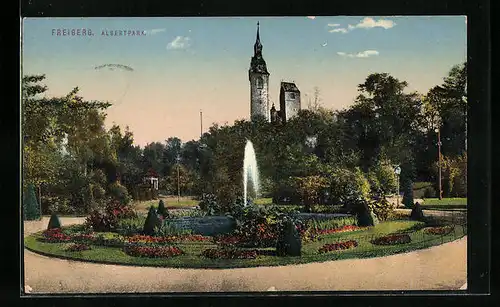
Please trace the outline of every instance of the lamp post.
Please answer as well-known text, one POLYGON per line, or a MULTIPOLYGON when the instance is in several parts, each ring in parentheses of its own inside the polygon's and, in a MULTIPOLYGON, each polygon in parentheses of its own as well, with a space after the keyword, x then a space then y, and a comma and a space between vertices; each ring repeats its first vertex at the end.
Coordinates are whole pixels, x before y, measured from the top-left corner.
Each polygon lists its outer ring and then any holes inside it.
POLYGON ((441 129, 437 128, 435 130, 437 133, 438 141, 437 146, 438 144, 438 169, 439 177, 438 181, 439 185, 439 198, 441 201, 442 197, 442 174, 441 155, 441 145, 442 145, 440 137, 440 130, 441 129))
POLYGON ((177 180, 178 192, 178 203, 180 203, 180 157, 178 154, 176 159, 177 161, 177 178, 178 176, 177 180))
POLYGON ((400 176, 401 170, 401 169, 399 165, 396 165, 394 171, 395 172, 397 179, 397 209, 399 206, 399 199, 400 179, 399 174, 400 176))

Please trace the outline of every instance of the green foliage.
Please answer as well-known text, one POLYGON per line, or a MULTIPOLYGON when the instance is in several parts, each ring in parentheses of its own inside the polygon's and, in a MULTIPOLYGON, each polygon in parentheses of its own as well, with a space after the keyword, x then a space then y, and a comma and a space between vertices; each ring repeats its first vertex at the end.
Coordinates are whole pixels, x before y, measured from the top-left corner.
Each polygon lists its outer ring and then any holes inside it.
POLYGON ((355 216, 343 216, 341 217, 336 217, 331 219, 323 220, 317 220, 313 219, 307 223, 307 226, 320 230, 327 229, 336 229, 345 226, 353 225, 354 226, 358 225, 357 217, 355 216))
POLYGON ((368 178, 372 191, 378 194, 389 194, 395 192, 397 188, 397 177, 394 171, 393 167, 389 162, 385 161, 379 161, 376 165, 372 167, 368 174, 368 178))
POLYGON ((155 208, 151 206, 148 212, 148 214, 144 223, 143 230, 143 234, 148 235, 154 235, 155 231, 155 228, 161 228, 162 224, 162 222, 160 218, 159 218, 155 208))
POLYGON ((321 176, 309 176, 305 177, 294 177, 295 185, 298 193, 301 197, 302 203, 305 207, 305 212, 312 212, 314 208, 313 205, 319 202, 319 198, 321 193, 324 189, 328 187, 328 180, 321 176))
POLYGON ((116 232, 124 236, 130 236, 137 235, 142 233, 146 218, 142 216, 138 216, 138 217, 131 218, 121 219, 117 222, 116 228, 116 232))
POLYGON ((111 198, 117 200, 121 204, 126 205, 130 203, 131 199, 125 186, 121 185, 121 183, 117 181, 108 186, 108 193, 111 198))
POLYGON ((192 234, 192 230, 188 229, 180 229, 168 220, 166 220, 159 226, 155 226, 153 233, 154 236, 163 237, 170 236, 174 236, 187 235, 192 234))
POLYGON ((207 213, 207 215, 214 215, 222 213, 223 209, 220 205, 217 199, 216 195, 205 193, 207 194, 203 194, 200 200, 199 205, 200 209, 207 213))
POLYGON ((286 218, 284 218, 280 225, 278 232, 279 232, 277 241, 276 246, 276 253, 278 257, 292 256, 294 257, 301 256, 302 244, 301 238, 299 233, 294 222, 286 218))
POLYGON ((354 206, 354 212, 356 213, 358 222, 358 226, 364 227, 373 226, 377 225, 380 222, 374 212, 370 209, 370 205, 368 201, 366 200, 359 200, 354 206))
MULTIPOLYGON (((443 197, 466 197, 467 193, 466 179, 467 173, 467 156, 463 155, 455 158, 451 158, 443 156, 441 161, 442 165, 442 177, 443 193, 443 197)), ((438 163, 436 162, 433 166, 433 172, 437 178, 438 172, 438 163)))
POLYGON ((35 188, 33 184, 28 184, 27 188, 25 190, 23 200, 23 209, 24 219, 27 220, 37 220, 41 218, 40 208, 37 199, 35 192, 35 188))
POLYGON ((414 204, 413 189, 413 185, 412 181, 408 180, 405 183, 403 190, 404 192, 402 203, 408 208, 412 208, 414 204))
POLYGON ((160 214, 163 218, 167 218, 169 215, 168 210, 166 208, 163 200, 161 200, 159 201, 158 210, 158 214, 160 214))
POLYGON ((374 198, 376 199, 370 201, 369 203, 369 207, 373 213, 374 213, 378 220, 383 221, 390 219, 391 219, 395 212, 395 209, 393 205, 389 202, 387 200, 384 196, 380 198, 374 198))
POLYGON ((358 203, 359 200, 364 200, 369 198, 370 184, 359 168, 355 168, 354 171, 347 169, 335 169, 329 174, 330 180, 330 194, 331 202, 335 204, 340 204, 346 206, 350 206, 358 203))
POLYGON ((61 228, 61 224, 59 218, 56 214, 52 214, 49 221, 47 229, 61 228))
POLYGON ((410 219, 419 221, 423 221, 424 219, 424 214, 421 206, 418 202, 413 205, 412 210, 410 214, 410 219))
POLYGON ((413 189, 414 197, 415 199, 432 198, 437 196, 435 188, 433 186, 434 183, 430 182, 416 182, 414 183, 413 184, 413 189))

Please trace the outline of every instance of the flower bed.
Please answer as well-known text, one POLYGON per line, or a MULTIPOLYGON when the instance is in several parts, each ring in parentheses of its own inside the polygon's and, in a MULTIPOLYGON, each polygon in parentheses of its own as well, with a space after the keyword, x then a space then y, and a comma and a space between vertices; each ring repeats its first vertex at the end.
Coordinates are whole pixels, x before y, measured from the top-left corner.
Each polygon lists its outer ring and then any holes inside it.
POLYGON ((411 239, 409 235, 407 234, 391 234, 393 235, 389 235, 377 238, 371 241, 372 244, 377 245, 393 245, 410 243, 411 239))
POLYGON ((182 241, 185 242, 199 242, 208 241, 212 238, 210 237, 199 235, 184 235, 174 236, 158 237, 143 235, 134 235, 136 236, 127 237, 125 240, 129 243, 157 244, 163 244, 182 241))
POLYGON ((241 238, 239 236, 231 235, 221 235, 219 236, 213 237, 213 241, 215 244, 226 245, 236 245, 240 243, 241 242, 241 238))
POLYGON ((71 236, 71 241, 79 243, 93 243, 98 239, 93 235, 95 234, 87 234, 83 233, 85 234, 78 234, 71 236))
POLYGON ((446 235, 453 231, 453 226, 444 226, 440 227, 431 227, 424 229, 424 233, 434 235, 446 235))
POLYGON ((353 240, 339 242, 328 244, 323 245, 318 251, 320 254, 332 251, 341 250, 357 247, 358 245, 357 241, 353 240))
POLYGON ((182 250, 177 247, 173 246, 144 246, 133 244, 126 244, 123 249, 125 253, 131 256, 137 257, 160 258, 164 258, 176 256, 184 254, 182 250))
POLYGON ((316 230, 316 233, 319 235, 323 235, 335 233, 346 232, 352 231, 361 230, 364 228, 352 225, 347 225, 339 228, 331 229, 320 229, 316 230))
POLYGON ((69 246, 66 250, 69 251, 82 251, 89 250, 92 248, 89 245, 80 243, 76 243, 69 246))
POLYGON ((54 243, 68 242, 71 240, 71 236, 68 235, 62 232, 63 231, 59 228, 52 228, 54 229, 47 230, 42 233, 42 237, 41 240, 45 242, 54 243))
POLYGON ((207 258, 216 259, 254 259, 258 256, 258 251, 256 250, 248 250, 226 249, 217 249, 213 248, 211 249, 207 249, 203 251, 201 255, 207 258))

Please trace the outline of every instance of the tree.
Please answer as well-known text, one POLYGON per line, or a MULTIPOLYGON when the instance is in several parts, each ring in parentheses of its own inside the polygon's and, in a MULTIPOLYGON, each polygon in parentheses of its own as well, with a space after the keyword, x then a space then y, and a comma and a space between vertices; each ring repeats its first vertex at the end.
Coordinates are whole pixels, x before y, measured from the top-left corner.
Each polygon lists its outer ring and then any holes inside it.
POLYGON ((297 189, 301 197, 303 204, 305 207, 306 212, 312 212, 314 208, 314 204, 318 202, 321 194, 320 192, 328 186, 328 180, 322 176, 314 175, 316 176, 298 177, 294 177, 297 189))
POLYGON ((411 148, 415 140, 415 132, 419 126, 421 107, 421 97, 416 93, 405 94, 404 90, 408 85, 406 81, 400 81, 386 73, 376 73, 368 76, 364 83, 358 86, 359 94, 355 101, 355 105, 340 114, 348 128, 348 132, 356 141, 361 153, 361 167, 365 171, 379 160, 382 154, 396 163, 400 163, 405 158, 400 154, 403 148, 411 148))
POLYGON ((32 184, 28 184, 27 188, 25 191, 23 201, 23 209, 24 219, 27 220, 36 220, 41 218, 40 208, 36 198, 34 185, 32 184))
POLYGON ((171 171, 177 162, 177 157, 181 154, 182 142, 179 138, 175 137, 170 137, 165 141, 165 145, 163 149, 163 153, 162 158, 163 168, 161 174, 167 176, 171 171))

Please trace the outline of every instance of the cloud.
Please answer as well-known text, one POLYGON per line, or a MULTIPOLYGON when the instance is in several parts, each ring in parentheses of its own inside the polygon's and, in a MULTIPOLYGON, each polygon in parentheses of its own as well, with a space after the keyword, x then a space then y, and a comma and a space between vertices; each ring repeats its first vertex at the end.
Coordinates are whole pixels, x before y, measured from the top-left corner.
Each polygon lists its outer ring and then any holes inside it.
POLYGON ((189 37, 177 36, 174 40, 167 45, 167 49, 171 50, 176 49, 186 49, 190 46, 190 42, 191 40, 189 37))
POLYGON ((307 16, 307 18, 314 20, 316 17, 317 16, 307 16))
POLYGON ((377 20, 377 21, 372 18, 368 17, 365 17, 361 22, 354 26, 356 28, 364 28, 368 29, 377 27, 381 27, 385 29, 388 29, 393 27, 397 24, 392 21, 393 20, 381 19, 377 20))
POLYGON ((367 58, 371 56, 375 56, 379 55, 379 52, 375 50, 367 50, 365 51, 359 52, 355 54, 350 54, 343 52, 337 52, 337 54, 344 57, 355 58, 367 58))
MULTIPOLYGON (((349 24, 346 28, 338 28, 330 30, 328 31, 331 33, 344 33, 344 34, 351 31, 355 29, 369 29, 378 27, 386 29, 390 29, 396 25, 396 23, 391 20, 384 19, 374 20, 375 19, 368 17, 363 18, 358 24, 354 25, 349 24)), ((333 27, 337 27, 341 25, 339 24, 328 24, 328 26, 333 27)))
POLYGON ((347 33, 348 31, 347 29, 343 28, 338 28, 334 29, 328 31, 331 33, 335 33, 338 32, 343 33, 347 33))
POLYGON ((167 31, 166 30, 165 28, 158 28, 156 29, 146 30, 145 32, 149 35, 153 35, 163 32, 167 31))

